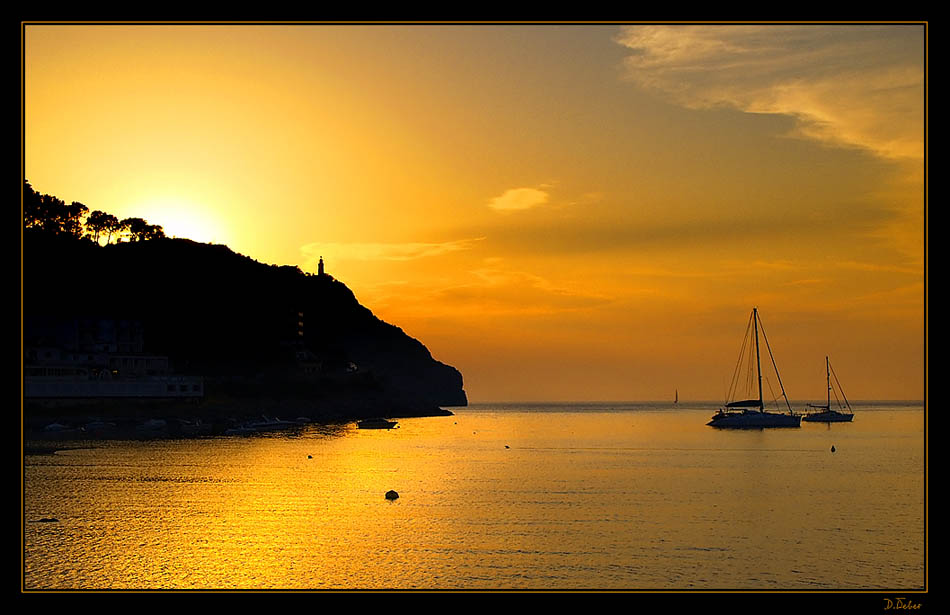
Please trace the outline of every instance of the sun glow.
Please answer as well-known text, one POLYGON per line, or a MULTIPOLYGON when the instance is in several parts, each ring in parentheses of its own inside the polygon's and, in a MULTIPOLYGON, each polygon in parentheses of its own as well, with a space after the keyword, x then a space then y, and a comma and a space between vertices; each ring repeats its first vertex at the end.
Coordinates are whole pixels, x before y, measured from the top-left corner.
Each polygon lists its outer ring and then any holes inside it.
POLYGON ((161 226, 167 237, 188 239, 203 243, 226 244, 229 236, 226 224, 209 216, 207 208, 184 199, 167 197, 148 200, 135 206, 131 209, 139 213, 135 216, 144 218, 148 223, 161 226))

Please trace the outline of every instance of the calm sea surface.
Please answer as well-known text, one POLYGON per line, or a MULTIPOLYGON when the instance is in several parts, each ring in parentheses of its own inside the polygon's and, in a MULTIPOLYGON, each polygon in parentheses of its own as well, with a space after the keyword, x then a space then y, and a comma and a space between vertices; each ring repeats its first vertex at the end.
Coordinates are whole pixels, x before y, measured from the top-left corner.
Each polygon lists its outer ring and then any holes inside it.
POLYGON ((354 424, 333 428, 312 425, 263 435, 168 440, 59 442, 56 454, 29 455, 24 459, 23 588, 28 589, 356 589, 925 590, 926 504, 925 413, 922 404, 858 403, 853 424, 803 424, 800 429, 720 430, 705 426, 716 405, 624 404, 481 404, 455 410, 456 416, 400 420, 395 430, 357 430, 354 424), (391 502, 383 495, 395 489, 401 497, 391 502))

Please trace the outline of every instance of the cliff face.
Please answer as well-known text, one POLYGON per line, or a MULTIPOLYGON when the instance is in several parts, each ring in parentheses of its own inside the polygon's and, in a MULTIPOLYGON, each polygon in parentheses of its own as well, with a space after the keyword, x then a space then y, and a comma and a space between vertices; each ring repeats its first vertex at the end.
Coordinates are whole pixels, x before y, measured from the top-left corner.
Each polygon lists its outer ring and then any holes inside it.
POLYGON ((463 406, 467 403, 459 371, 434 359, 424 345, 394 326, 380 320, 358 302, 347 286, 327 275, 306 275, 294 267, 265 265, 221 246, 176 239, 163 239, 98 247, 85 242, 58 240, 31 235, 24 238, 23 268, 25 335, 29 344, 31 323, 41 320, 110 318, 141 321, 146 352, 168 356, 178 371, 207 377, 209 393, 217 382, 255 382, 262 388, 282 386, 291 381, 300 395, 324 396, 327 382, 407 405, 463 406))

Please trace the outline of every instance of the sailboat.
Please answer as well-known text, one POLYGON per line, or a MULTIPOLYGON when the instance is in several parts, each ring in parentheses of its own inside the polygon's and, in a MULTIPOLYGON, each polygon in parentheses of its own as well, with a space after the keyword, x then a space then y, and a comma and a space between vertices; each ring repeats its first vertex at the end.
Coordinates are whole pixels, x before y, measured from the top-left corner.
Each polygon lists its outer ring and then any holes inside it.
MULTIPOLYGON (((727 399, 733 397, 732 393, 736 392, 743 356, 747 350, 746 343, 749 338, 749 330, 751 327, 754 346, 755 369, 757 376, 758 398, 727 402, 718 411, 707 424, 714 427, 731 428, 800 427, 803 416, 792 411, 766 336, 757 312, 757 308, 753 308, 750 322, 740 354, 740 359, 734 376, 730 394, 727 399), (762 376, 759 341, 759 331, 760 327, 778 380, 788 412, 766 412, 763 397, 762 376)), ((752 348, 748 349, 750 361, 752 348)), ((747 372, 751 375, 751 369, 747 372)))
POLYGON ((826 355, 826 368, 827 396, 825 405, 815 405, 809 404, 808 407, 818 409, 814 412, 809 412, 805 414, 802 420, 809 422, 849 422, 853 420, 853 412, 841 388, 836 375, 831 367, 829 358, 826 355), (834 389, 831 378, 834 373, 837 389, 835 396, 840 410, 831 409, 831 395, 834 389), (837 398, 837 391, 840 390, 844 405, 837 398))

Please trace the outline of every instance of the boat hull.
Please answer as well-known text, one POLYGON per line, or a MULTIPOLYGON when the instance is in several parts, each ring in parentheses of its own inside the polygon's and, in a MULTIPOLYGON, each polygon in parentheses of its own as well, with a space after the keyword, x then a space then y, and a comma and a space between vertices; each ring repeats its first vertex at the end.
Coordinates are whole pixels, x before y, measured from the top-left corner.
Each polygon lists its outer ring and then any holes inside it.
POLYGON ((361 421, 356 424, 359 429, 392 429, 397 426, 397 422, 379 421, 361 421))
POLYGON ((842 413, 834 411, 829 411, 805 415, 802 420, 806 422, 823 422, 827 423, 836 422, 851 422, 853 419, 853 414, 842 413))
POLYGON ((800 427, 802 419, 800 415, 754 411, 745 411, 741 412, 719 412, 706 425, 722 428, 747 428, 751 429, 789 427, 800 427))

